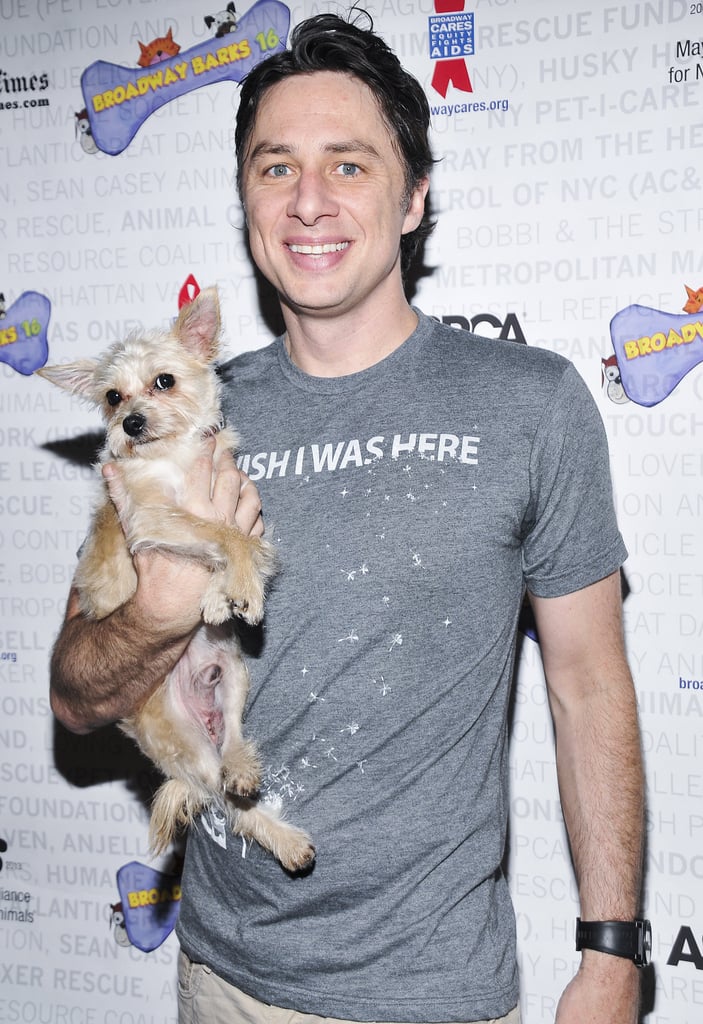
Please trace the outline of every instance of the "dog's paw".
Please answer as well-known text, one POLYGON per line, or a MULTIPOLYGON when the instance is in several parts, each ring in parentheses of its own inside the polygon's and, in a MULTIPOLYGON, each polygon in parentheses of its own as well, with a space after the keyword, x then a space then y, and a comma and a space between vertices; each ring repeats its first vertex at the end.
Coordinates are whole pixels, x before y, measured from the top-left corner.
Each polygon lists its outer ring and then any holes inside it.
POLYGON ((237 749, 229 753, 223 761, 221 769, 221 776, 223 788, 226 793, 252 800, 256 798, 259 792, 261 777, 261 764, 255 747, 252 743, 243 742, 237 749))
POLYGON ((240 547, 236 558, 232 558, 223 574, 225 589, 230 598, 232 613, 252 625, 257 624, 263 619, 266 583, 276 573, 276 550, 269 542, 255 537, 247 537, 244 547, 240 547))
POLYGON ((202 599, 201 610, 204 622, 213 625, 219 625, 231 619, 235 613, 232 601, 228 595, 221 589, 221 585, 215 585, 217 581, 213 580, 202 599))
POLYGON ((316 851, 309 836, 300 829, 295 828, 291 830, 296 834, 291 836, 284 846, 279 851, 279 859, 284 868, 291 872, 297 872, 305 870, 313 864, 316 856, 316 851))
POLYGON ((251 589, 247 597, 230 598, 230 602, 231 614, 241 618, 250 625, 256 625, 263 619, 264 611, 264 592, 263 587, 251 589))
POLYGON ((240 567, 234 567, 230 566, 224 574, 224 588, 226 592, 230 610, 230 616, 234 615, 241 618, 250 625, 255 625, 263 619, 265 594, 264 583, 257 573, 243 573, 240 567))

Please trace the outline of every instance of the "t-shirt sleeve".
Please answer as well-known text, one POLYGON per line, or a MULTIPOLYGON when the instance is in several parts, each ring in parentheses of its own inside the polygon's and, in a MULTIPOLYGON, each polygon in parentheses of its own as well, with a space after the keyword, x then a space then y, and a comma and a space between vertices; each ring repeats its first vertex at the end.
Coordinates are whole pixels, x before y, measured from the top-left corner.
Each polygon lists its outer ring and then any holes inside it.
POLYGON ((524 578, 529 591, 539 597, 555 597, 574 592, 596 582, 618 569, 627 557, 627 552, 616 522, 606 434, 599 412, 591 395, 575 368, 569 363, 535 432, 530 459, 530 511, 526 518, 522 552, 524 578))

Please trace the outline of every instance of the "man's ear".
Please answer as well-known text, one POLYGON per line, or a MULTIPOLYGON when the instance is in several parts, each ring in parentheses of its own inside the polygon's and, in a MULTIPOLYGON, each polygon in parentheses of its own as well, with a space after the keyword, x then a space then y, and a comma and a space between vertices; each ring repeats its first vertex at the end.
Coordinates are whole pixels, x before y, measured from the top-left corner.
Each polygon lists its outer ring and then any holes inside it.
POLYGON ((424 215, 425 209, 425 203, 430 184, 430 177, 424 177, 417 184, 412 191, 407 203, 405 217, 402 230, 402 234, 406 234, 415 230, 420 224, 424 215))

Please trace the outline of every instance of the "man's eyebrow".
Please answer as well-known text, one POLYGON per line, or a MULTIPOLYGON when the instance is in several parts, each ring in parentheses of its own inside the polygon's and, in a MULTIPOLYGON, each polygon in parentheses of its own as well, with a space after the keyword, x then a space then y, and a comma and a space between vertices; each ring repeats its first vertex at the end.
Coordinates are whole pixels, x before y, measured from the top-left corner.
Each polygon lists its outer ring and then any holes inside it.
POLYGON ((324 150, 333 154, 360 153, 373 157, 378 157, 380 152, 372 145, 357 139, 352 139, 335 143, 331 143, 325 146, 324 150))
MULTIPOLYGON (((374 158, 379 158, 379 153, 375 146, 357 139, 351 139, 326 144, 322 147, 322 152, 337 155, 361 153, 374 158)), ((255 160, 261 156, 293 156, 296 151, 296 146, 266 140, 262 140, 249 153, 247 159, 251 161, 255 160)))
POLYGON ((291 155, 293 152, 293 147, 285 144, 272 142, 272 141, 263 140, 255 146, 247 156, 247 160, 253 160, 257 158, 261 155, 272 156, 280 156, 291 155))

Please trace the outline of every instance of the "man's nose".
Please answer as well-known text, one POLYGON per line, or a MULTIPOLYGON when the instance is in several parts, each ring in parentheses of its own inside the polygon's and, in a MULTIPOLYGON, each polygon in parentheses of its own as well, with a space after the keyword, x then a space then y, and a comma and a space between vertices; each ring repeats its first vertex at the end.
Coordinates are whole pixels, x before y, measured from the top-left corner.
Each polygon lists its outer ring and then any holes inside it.
POLYGON ((335 216, 338 212, 339 206, 334 194, 333 184, 327 180, 324 174, 316 170, 305 170, 300 173, 293 189, 287 211, 289 216, 298 218, 301 222, 307 225, 314 224, 320 217, 335 216))

